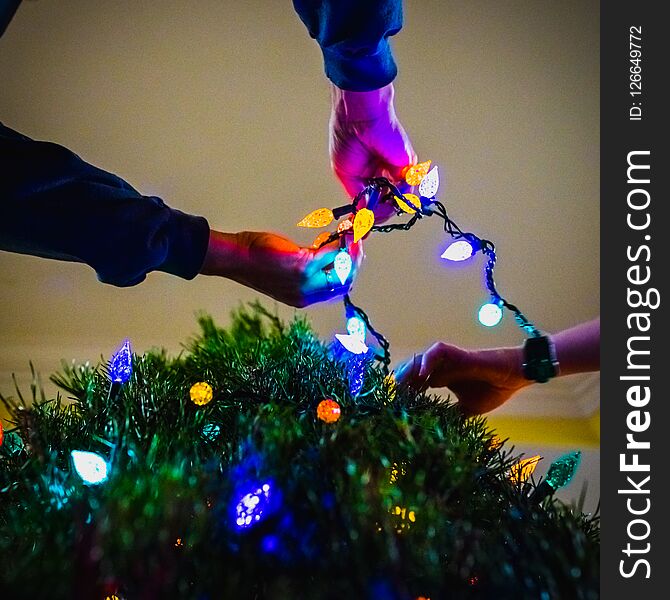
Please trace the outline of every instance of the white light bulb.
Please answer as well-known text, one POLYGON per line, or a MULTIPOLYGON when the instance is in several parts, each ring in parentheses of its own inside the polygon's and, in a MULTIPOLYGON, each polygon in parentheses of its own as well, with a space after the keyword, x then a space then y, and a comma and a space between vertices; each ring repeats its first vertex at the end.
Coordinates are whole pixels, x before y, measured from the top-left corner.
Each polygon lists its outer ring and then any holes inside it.
POLYGON ((344 285, 352 269, 352 258, 346 250, 341 250, 334 259, 334 269, 342 285, 344 285))
POLYGON ((362 354, 367 352, 368 348, 366 344, 359 337, 352 335, 336 334, 335 338, 336 337, 345 348, 350 352, 354 354, 362 354))
POLYGON ((76 472, 81 477, 85 484, 92 485, 96 485, 104 482, 108 476, 108 467, 106 461, 98 454, 92 452, 73 450, 71 455, 76 472))
POLYGON ((438 167, 434 166, 422 180, 419 185, 418 191, 421 196, 427 198, 433 198, 437 193, 439 186, 439 180, 438 167))
POLYGON ((350 335, 357 337, 363 341, 365 340, 366 334, 366 326, 363 320, 356 316, 351 316, 347 321, 347 330, 350 335))
POLYGON ((488 327, 496 326, 502 320, 502 310, 498 304, 492 303, 487 303, 482 305, 478 313, 478 318, 481 324, 488 327))
POLYGON ((445 250, 441 256, 441 258, 456 262, 462 261, 470 258, 473 254, 473 247, 468 241, 460 240, 453 243, 445 250))

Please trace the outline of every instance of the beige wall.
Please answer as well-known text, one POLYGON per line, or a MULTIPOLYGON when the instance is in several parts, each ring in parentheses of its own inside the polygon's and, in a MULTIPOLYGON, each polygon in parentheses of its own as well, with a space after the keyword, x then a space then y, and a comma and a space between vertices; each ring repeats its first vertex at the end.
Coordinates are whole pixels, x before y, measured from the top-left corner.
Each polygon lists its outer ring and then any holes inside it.
MULTIPOLYGON (((61 142, 92 163, 121 175, 144 193, 161 195, 170 205, 208 217, 212 226, 225 230, 268 229, 284 232, 308 244, 315 234, 293 226, 310 209, 340 204, 344 198, 328 167, 326 132, 329 96, 319 51, 287 1, 143 1, 41 0, 24 2, 0 43, 0 121, 30 136, 61 142)), ((422 159, 430 158, 440 166, 444 181, 440 197, 459 224, 497 242, 500 260, 497 275, 498 287, 544 329, 552 331, 599 314, 599 18, 597 1, 470 2, 413 0, 406 2, 406 27, 393 41, 400 72, 397 82, 397 109, 422 159)), ((60 358, 96 361, 128 336, 139 351, 158 345, 174 350, 194 331, 194 312, 203 308, 222 322, 234 306, 257 295, 228 281, 202 277, 190 283, 157 273, 135 289, 118 289, 101 285, 90 268, 0 252, 0 390, 11 392, 9 372, 25 373, 30 358, 44 374, 52 371, 60 358)), ((390 340, 396 359, 441 337, 466 346, 519 343, 523 338, 511 319, 492 331, 475 323, 475 311, 484 298, 480 265, 448 269, 438 258, 446 243, 438 222, 428 220, 411 232, 372 237, 367 245, 368 258, 353 296, 390 340)), ((326 337, 342 326, 341 304, 308 309, 318 331, 326 337)), ((560 397, 563 415, 580 410, 570 393, 560 397)))

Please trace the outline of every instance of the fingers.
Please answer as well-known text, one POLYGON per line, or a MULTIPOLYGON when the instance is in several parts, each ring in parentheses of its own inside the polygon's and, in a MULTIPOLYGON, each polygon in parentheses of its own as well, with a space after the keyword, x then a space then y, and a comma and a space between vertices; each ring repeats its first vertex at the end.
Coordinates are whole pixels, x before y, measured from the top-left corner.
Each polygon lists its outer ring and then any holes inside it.
POLYGON ((409 137, 401 124, 397 121, 390 123, 386 135, 380 135, 374 139, 375 144, 374 149, 383 165, 383 167, 390 179, 395 182, 401 181, 403 177, 403 171, 409 165, 416 164, 418 160, 409 137))
POLYGON ((417 387, 418 380, 417 379, 422 362, 423 354, 415 354, 411 359, 401 364, 395 371, 395 378, 397 383, 407 385, 413 387, 417 387))
POLYGON ((333 269, 327 269, 316 272, 306 280, 302 288, 302 295, 304 299, 305 305, 309 305, 332 300, 347 293, 350 288, 350 282, 349 278, 343 285, 339 280, 333 269))
POLYGON ((443 387, 449 384, 450 376, 452 372, 452 362, 449 357, 452 350, 457 350, 456 348, 438 341, 421 354, 415 355, 412 360, 402 365, 396 377, 396 381, 405 383, 416 389, 425 389, 429 387, 443 387))

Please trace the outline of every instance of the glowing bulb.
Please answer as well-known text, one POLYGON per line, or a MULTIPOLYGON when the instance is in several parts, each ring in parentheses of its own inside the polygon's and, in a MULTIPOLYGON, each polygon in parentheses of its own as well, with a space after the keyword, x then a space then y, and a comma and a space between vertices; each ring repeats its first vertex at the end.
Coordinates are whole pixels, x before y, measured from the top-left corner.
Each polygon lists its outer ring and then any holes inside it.
POLYGON ((395 483, 403 476, 407 474, 406 467, 406 463, 402 461, 399 465, 397 462, 394 462, 391 469, 389 481, 391 484, 395 483))
POLYGON ((331 399, 324 399, 317 405, 317 417, 321 420, 327 423, 334 423, 341 417, 341 409, 339 404, 335 401, 331 399))
POLYGON ((408 169, 405 175, 405 180, 408 185, 413 186, 419 185, 428 172, 431 164, 430 160, 414 165, 408 169))
POLYGON ((401 210, 407 213, 411 214, 416 212, 415 208, 420 210, 421 206, 421 202, 419 197, 414 194, 406 193, 403 197, 408 201, 406 202, 401 198, 396 196, 395 200, 401 210))
POLYGON ((333 211, 325 207, 312 212, 297 223, 297 226, 312 228, 318 228, 328 226, 334 219, 333 211))
POLYGON ((252 526, 262 519, 270 507, 270 501, 271 487, 268 482, 253 491, 242 496, 236 505, 235 514, 235 524, 240 529, 245 529, 252 526))
POLYGON ((354 354, 363 354, 367 352, 368 348, 366 344, 358 336, 341 334, 336 334, 335 336, 338 340, 345 348, 345 349, 354 354))
POLYGON ((521 460, 510 468, 509 480, 517 484, 526 482, 535 470, 538 463, 541 459, 541 456, 537 455, 530 458, 521 460))
POLYGON ((396 532, 401 534, 403 530, 411 529, 411 523, 416 523, 416 516, 415 511, 405 507, 395 506, 390 512, 395 522, 396 532))
POLYGON ((132 374, 132 356, 129 339, 126 339, 119 350, 112 357, 109 364, 109 372, 112 382, 124 384, 129 380, 132 374))
POLYGON ((486 303, 479 309, 478 318, 481 324, 488 327, 494 327, 502 320, 502 310, 498 304, 494 303, 486 303))
POLYGON ((108 477, 108 467, 106 461, 98 454, 92 452, 73 450, 71 454, 75 470, 86 485, 96 485, 104 482, 108 477))
POLYGON ((352 269, 352 261, 351 257, 347 251, 343 249, 337 255, 334 260, 334 269, 342 285, 346 283, 348 277, 352 269))
POLYGON ((467 240, 458 240, 453 243, 445 250, 441 256, 441 258, 456 262, 462 261, 470 258, 473 254, 473 247, 467 240))
POLYGON ((219 436, 220 432, 220 425, 210 423, 203 426, 202 432, 204 437, 210 441, 214 441, 219 436))
POLYGON ((495 435, 493 436, 492 436, 488 443, 489 448, 493 450, 497 450, 498 449, 503 445, 503 441, 499 436, 495 435))
POLYGON ((338 233, 341 233, 350 229, 353 227, 353 223, 352 223, 351 219, 346 219, 339 224, 337 229, 338 233))
POLYGON ((350 335, 357 337, 363 341, 365 340, 366 334, 366 327, 365 323, 361 318, 356 316, 351 316, 347 321, 347 330, 350 335))
POLYGON ((349 389, 350 393, 353 397, 357 397, 361 390, 364 384, 367 361, 366 353, 362 353, 350 357, 347 363, 348 373, 349 389))
POLYGON ((356 243, 368 233, 374 224, 374 212, 366 207, 357 212, 353 223, 354 237, 354 243, 356 243))
POLYGON ((190 398, 196 405, 202 406, 207 404, 213 399, 213 388, 206 382, 197 382, 191 387, 189 392, 190 398))
POLYGON ((439 187, 439 180, 438 167, 436 166, 428 172, 419 185, 419 194, 426 198, 433 198, 436 194, 439 187))
POLYGON ((385 377, 383 381, 384 387, 388 393, 389 401, 393 402, 396 398, 397 394, 397 385, 394 374, 392 373, 385 377))
POLYGON ((578 451, 569 453, 560 457, 551 464, 544 481, 555 490, 565 486, 572 480, 579 466, 581 459, 581 452, 578 451))

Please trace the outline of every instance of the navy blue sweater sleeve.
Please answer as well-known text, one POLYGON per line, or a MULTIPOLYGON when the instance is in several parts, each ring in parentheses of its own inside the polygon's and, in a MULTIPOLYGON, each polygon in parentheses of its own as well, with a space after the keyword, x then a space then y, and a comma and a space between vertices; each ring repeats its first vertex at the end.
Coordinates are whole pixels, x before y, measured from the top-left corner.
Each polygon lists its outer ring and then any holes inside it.
POLYGON ((0 124, 0 249, 50 258, 87 263, 96 271, 100 281, 118 286, 130 286, 141 282, 151 270, 163 271, 188 279, 195 277, 203 263, 209 239, 209 228, 207 220, 167 207, 160 198, 143 196, 124 181, 116 176, 92 166, 64 147, 52 143, 34 141, 0 124))
POLYGON ((306 26, 312 38, 316 39, 323 51, 326 75, 334 84, 342 89, 353 91, 368 91, 381 88, 391 82, 397 74, 397 69, 391 50, 388 38, 400 31, 403 21, 401 0, 293 0, 295 9, 306 26))

